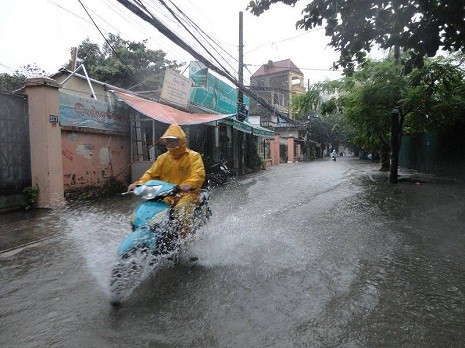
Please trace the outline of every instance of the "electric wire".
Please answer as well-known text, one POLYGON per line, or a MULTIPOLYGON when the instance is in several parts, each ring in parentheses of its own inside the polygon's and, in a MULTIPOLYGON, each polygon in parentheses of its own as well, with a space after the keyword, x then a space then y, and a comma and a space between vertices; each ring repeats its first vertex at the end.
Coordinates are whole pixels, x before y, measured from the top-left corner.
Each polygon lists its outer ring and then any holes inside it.
MULTIPOLYGON (((225 52, 231 57, 238 63, 237 59, 236 59, 225 50, 219 45, 207 34, 188 16, 175 4, 171 0, 170 2, 184 18, 193 26, 195 31, 199 33, 215 51, 218 54, 222 57, 227 64, 231 67, 229 63, 218 51, 215 47, 216 46, 225 52), (208 40, 204 37, 207 36, 208 40)), ((221 68, 227 73, 232 76, 234 75, 228 71, 222 64, 220 64, 221 68)), ((202 45, 202 46, 209 55, 213 57, 213 54, 210 52, 202 45)), ((238 72, 232 68, 234 72, 238 74, 238 72)), ((196 39, 197 39, 192 33, 191 35, 196 39)), ((215 57, 216 62, 220 63, 219 62, 215 57)), ((245 82, 239 81, 243 84, 245 82)), ((175 16, 174 12, 172 16, 175 16)), ((163 2, 163 0, 158 1, 163 2)))
POLYGON ((289 41, 314 32, 317 31, 325 29, 323 28, 314 28, 316 29, 308 30, 301 34, 289 38, 285 38, 281 40, 277 41, 268 42, 268 43, 261 44, 253 49, 250 50, 246 52, 246 54, 250 53, 264 46, 276 44, 289 41))
POLYGON ((169 10, 173 17, 179 22, 183 21, 183 27, 190 35, 201 47, 196 48, 196 51, 202 51, 207 53, 217 64, 214 64, 209 58, 205 57, 204 58, 209 60, 211 64, 222 66, 220 68, 232 77, 235 76, 225 68, 218 58, 222 58, 227 65, 231 66, 229 62, 221 55, 215 47, 215 45, 221 48, 221 47, 212 41, 205 38, 205 34, 199 29, 199 26, 176 5, 171 1, 172 5, 175 7, 179 14, 179 16, 171 9, 165 3, 165 7, 169 10), (205 45, 212 47, 218 55, 219 57, 215 56, 205 45), (202 38, 206 44, 201 43, 198 38, 202 38), (192 31, 196 31, 198 34, 197 36, 192 33, 192 31), (186 26, 190 26, 191 30, 187 29, 186 26))
MULTIPOLYGON (((189 32, 191 36, 194 36, 192 32, 185 27, 189 25, 194 28, 197 32, 202 33, 202 37, 210 46, 210 44, 211 43, 207 41, 209 40, 214 42, 211 37, 204 33, 186 14, 177 6, 171 2, 176 8, 181 15, 186 19, 186 25, 184 25, 185 30, 189 32)), ((220 65, 222 70, 228 75, 233 78, 234 78, 232 74, 221 64, 220 65)), ((206 49, 205 45, 201 45, 207 52, 210 56, 214 55, 206 49)), ((93 24, 99 29, 95 22, 92 18, 90 14, 86 11, 91 19, 92 19, 93 24)), ((172 12, 172 14, 180 24, 181 20, 172 12)), ((114 28, 112 25, 99 16, 97 16, 101 19, 108 25, 109 25, 114 28)), ((130 68, 123 62, 123 63, 133 75, 137 78, 130 68)), ((252 74, 248 68, 246 64, 244 66, 248 72, 252 74)), ((99 30, 100 34, 104 37, 107 42, 108 44, 108 42, 102 32, 99 30)), ((215 52, 218 54, 222 57, 220 53, 215 48, 215 52)), ((135 1, 138 3, 143 5, 141 1, 135 1)), ((214 58, 217 63, 219 63, 217 58, 214 58)), ((167 7, 166 3, 164 3, 165 7, 169 10, 167 7)), ((127 17, 123 15, 120 17, 125 18, 127 17)), ((79 1, 84 8, 85 9, 84 5, 79 1)), ((113 47, 110 46, 113 50, 116 53, 113 47)), ((174 23, 173 21, 169 21, 170 23, 174 23)), ((136 21, 132 22, 135 23, 139 23, 136 21)), ((121 57, 118 56, 118 57, 121 61, 121 57)), ((222 48, 218 44, 218 47, 222 48)), ((240 80, 241 84, 243 84, 242 80, 241 82, 240 80)), ((96 12, 91 11, 94 13, 96 12)))
POLYGON ((107 44, 122 63, 128 70, 129 71, 131 75, 133 75, 136 80, 140 81, 142 85, 148 89, 149 89, 149 87, 143 83, 130 67, 129 67, 119 54, 107 39, 95 22, 90 14, 87 10, 83 3, 79 0, 78 1, 81 5, 97 29, 104 39, 107 44))
MULTIPOLYGON (((152 42, 154 42, 158 47, 162 47, 166 45, 163 37, 156 38, 149 33, 153 32, 140 23, 142 22, 136 20, 130 16, 129 16, 120 9, 112 4, 107 0, 103 0, 107 7, 110 9, 124 21, 130 25, 133 28, 142 34, 148 39, 152 42)), ((118 27, 113 25, 97 14, 97 16, 110 27, 116 31, 119 36, 127 40, 136 41, 130 38, 125 32, 121 32, 118 27)), ((57 6, 74 15, 83 20, 91 24, 95 25, 95 24, 85 19, 58 5, 57 6)), ((180 55, 180 51, 174 45, 172 51, 180 55)), ((97 26, 108 34, 112 32, 107 29, 103 29, 100 25, 97 26)), ((98 12, 91 10, 88 11, 95 14, 98 12)), ((90 8, 86 6, 88 9, 90 8)))
POLYGON ((182 22, 174 13, 174 11, 168 7, 164 0, 159 0, 159 1, 173 16, 183 27, 201 46, 214 60, 223 70, 224 71, 230 74, 227 70, 209 51, 200 41, 196 36, 192 34, 192 33, 182 22))
POLYGON ((15 73, 19 70, 16 69, 16 70, 13 68, 1 63, 0 61, 0 65, 6 68, 14 73, 15 73))
MULTIPOLYGON (((189 46, 178 37, 175 37, 173 41, 174 42, 179 45, 183 48, 188 49, 191 54, 192 54, 209 67, 216 72, 225 77, 236 86, 240 90, 247 95, 255 100, 267 109, 273 112, 276 112, 276 109, 265 100, 259 96, 249 88, 248 88, 232 76, 228 71, 224 71, 213 65, 205 59, 205 57, 197 52, 193 52, 190 46, 189 46)), ((153 14, 142 13, 128 0, 117 0, 121 3, 140 16, 142 19, 147 20, 147 16, 153 19, 153 14)), ((167 28, 160 28, 159 24, 155 22, 151 23, 159 30, 163 32, 167 28)), ((142 6, 145 11, 147 9, 141 4, 141 0, 134 0, 134 2, 142 6)), ((172 35, 173 33, 167 35, 172 35)))
MULTIPOLYGON (((129 16, 120 9, 115 7, 114 5, 109 5, 113 10, 116 13, 125 21, 131 25, 131 27, 135 27, 140 32, 147 38, 147 42, 150 38, 150 42, 154 42, 157 47, 161 47, 166 46, 165 38, 161 36, 160 37, 156 37, 152 35, 153 30, 149 30, 152 28, 147 28, 144 23, 134 19, 132 16, 129 16)), ((177 47, 173 46, 171 50, 173 52, 178 56, 182 55, 177 47)), ((106 1, 108 4, 108 0, 103 0, 106 1)), ((161 12, 160 10, 157 11, 161 12)))
POLYGON ((177 6, 172 0, 169 0, 170 2, 187 21, 192 25, 194 29, 212 48, 218 55, 220 55, 229 66, 235 73, 238 73, 232 66, 222 55, 218 50, 219 49, 221 50, 238 63, 238 60, 234 57, 227 51, 224 49, 219 45, 193 21, 190 17, 186 15, 184 11, 177 6))

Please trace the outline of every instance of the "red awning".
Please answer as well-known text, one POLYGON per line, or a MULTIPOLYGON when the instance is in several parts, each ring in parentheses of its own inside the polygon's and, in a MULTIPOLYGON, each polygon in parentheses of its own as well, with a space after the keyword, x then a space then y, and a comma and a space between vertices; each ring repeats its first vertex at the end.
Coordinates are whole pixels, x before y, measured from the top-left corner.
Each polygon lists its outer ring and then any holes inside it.
POLYGON ((233 116, 233 114, 213 114, 193 113, 185 112, 169 106, 149 100, 130 94, 117 91, 113 91, 113 92, 117 98, 123 101, 139 112, 151 118, 166 124, 191 125, 206 123, 226 118, 233 116))

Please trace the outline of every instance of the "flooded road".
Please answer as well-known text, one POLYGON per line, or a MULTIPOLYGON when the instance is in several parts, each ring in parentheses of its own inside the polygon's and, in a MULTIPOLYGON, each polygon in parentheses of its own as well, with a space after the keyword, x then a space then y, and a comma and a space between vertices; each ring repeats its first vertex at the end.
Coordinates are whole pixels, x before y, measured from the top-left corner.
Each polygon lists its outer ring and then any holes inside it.
POLYGON ((113 309, 109 303, 109 277, 117 246, 129 231, 129 216, 137 201, 131 197, 119 197, 68 207, 62 210, 0 214, 0 236, 4 250, 0 255, 0 341, 4 347, 338 347, 408 346, 435 347, 460 347, 465 345, 465 198, 463 185, 427 177, 428 182, 412 181, 390 186, 387 173, 379 173, 379 166, 349 156, 334 162, 328 160, 276 166, 252 176, 235 179, 223 187, 214 189, 210 202, 213 213, 210 223, 201 230, 185 252, 187 256, 197 256, 199 260, 195 265, 186 261, 165 267, 141 284, 120 309, 113 309))

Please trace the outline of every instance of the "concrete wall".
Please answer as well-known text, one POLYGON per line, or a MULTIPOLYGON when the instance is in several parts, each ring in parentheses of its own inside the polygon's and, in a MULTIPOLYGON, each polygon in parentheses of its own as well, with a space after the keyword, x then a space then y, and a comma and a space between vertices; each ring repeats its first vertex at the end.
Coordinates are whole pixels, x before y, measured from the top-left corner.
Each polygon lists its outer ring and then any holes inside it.
MULTIPOLYGON (((29 118, 32 185, 38 184, 39 188, 38 207, 45 208, 60 206, 65 203, 64 192, 68 189, 76 189, 88 186, 102 186, 108 178, 114 177, 124 183, 129 183, 130 169, 130 141, 129 128, 127 134, 82 127, 61 127, 59 123, 53 122, 53 118, 60 115, 60 85, 53 79, 41 77, 26 80, 26 92, 29 102, 29 118)), ((74 93, 82 96, 83 92, 87 96, 88 85, 78 78, 71 78, 66 84, 68 93, 70 88, 85 90, 81 93, 74 93)), ((111 98, 106 98, 103 86, 94 85, 96 93, 100 93, 100 101, 110 101, 111 98)))
POLYGON ((31 78, 26 80, 25 88, 29 103, 29 120, 32 186, 39 185, 38 207, 55 207, 64 204, 63 173, 61 150, 61 130, 58 124, 50 122, 50 116, 59 116, 59 86, 53 79, 45 78, 31 78))
POLYGON ((128 137, 114 135, 72 131, 64 131, 61 134, 64 190, 71 189, 80 188, 88 186, 102 186, 108 179, 121 173, 117 179, 125 183, 129 182, 130 169, 128 169, 130 154, 130 141, 128 137))

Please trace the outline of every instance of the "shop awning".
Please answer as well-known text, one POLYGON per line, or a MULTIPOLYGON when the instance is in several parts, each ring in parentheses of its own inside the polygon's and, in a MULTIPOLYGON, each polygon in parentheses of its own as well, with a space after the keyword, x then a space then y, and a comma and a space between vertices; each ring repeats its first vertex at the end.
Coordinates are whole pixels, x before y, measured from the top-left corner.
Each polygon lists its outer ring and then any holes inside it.
POLYGON ((250 124, 252 127, 253 128, 252 133, 254 135, 267 138, 275 136, 275 135, 274 131, 268 129, 260 126, 258 125, 250 124))
POLYGON ((233 128, 248 134, 251 134, 256 136, 261 137, 269 138, 275 136, 274 132, 270 130, 254 124, 249 123, 245 121, 239 121, 235 119, 231 118, 230 119, 226 119, 221 121, 223 123, 228 125, 233 126, 233 128))
POLYGON ((186 112, 157 102, 152 101, 127 93, 116 91, 112 91, 117 99, 124 102, 137 111, 151 118, 167 124, 192 125, 206 123, 221 120, 233 116, 232 114, 215 114, 193 113, 186 112))

